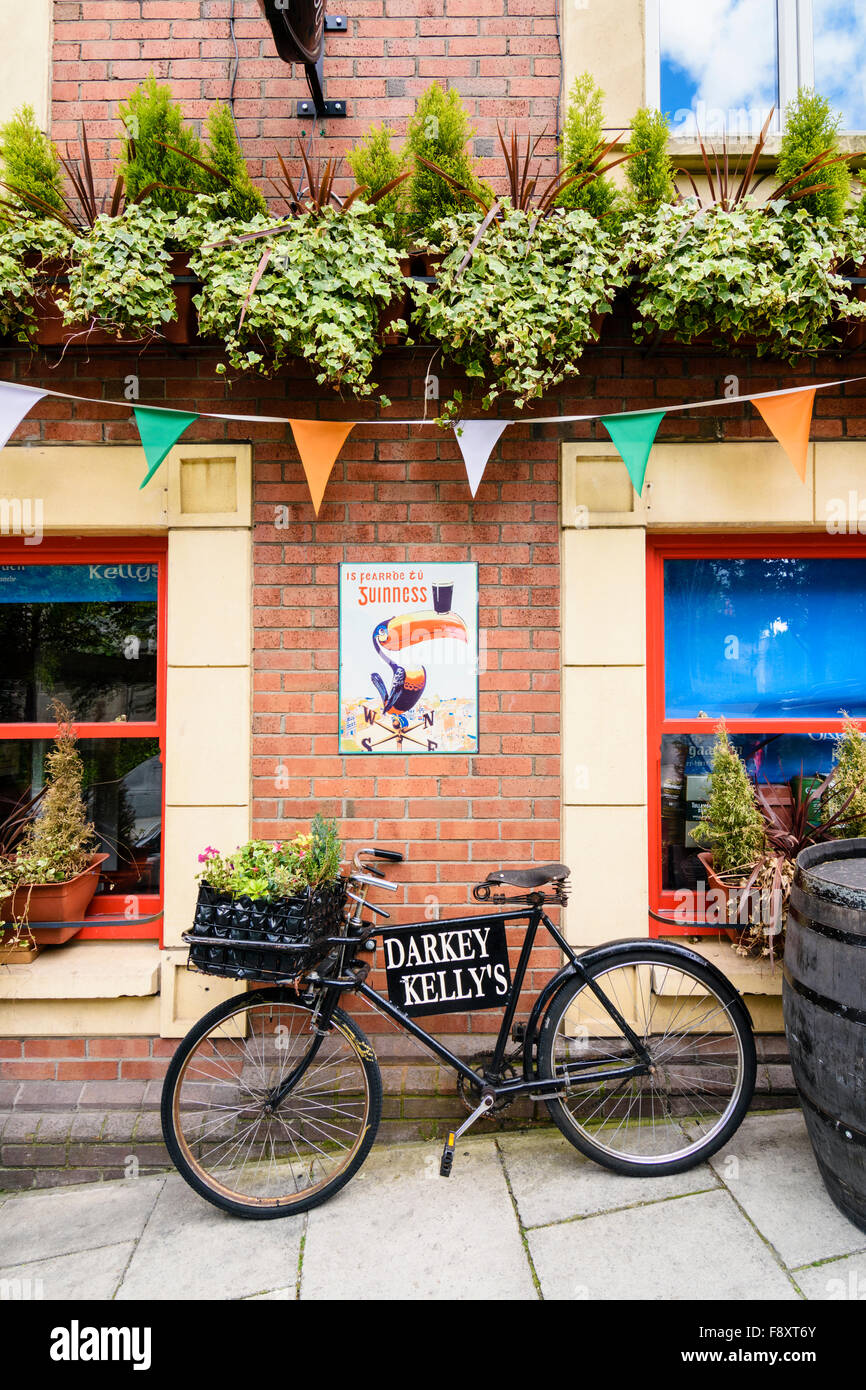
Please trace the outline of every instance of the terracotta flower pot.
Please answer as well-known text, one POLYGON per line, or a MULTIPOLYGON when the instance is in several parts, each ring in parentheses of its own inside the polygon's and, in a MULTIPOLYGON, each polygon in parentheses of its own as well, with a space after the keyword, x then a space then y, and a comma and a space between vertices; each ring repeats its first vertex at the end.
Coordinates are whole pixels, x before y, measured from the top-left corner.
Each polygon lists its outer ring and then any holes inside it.
POLYGON ((61 883, 23 885, 0 904, 0 920, 8 922, 26 915, 31 931, 39 944, 60 944, 74 936, 82 929, 84 915, 98 887, 100 866, 108 859, 108 854, 94 854, 89 867, 73 878, 61 883), (40 923, 69 923, 65 926, 40 927, 40 923))
POLYGON ((23 936, 20 940, 6 940, 0 941, 0 966, 11 964, 21 965, 31 963, 41 951, 41 945, 23 936))
POLYGON ((406 334, 396 331, 391 331, 389 325, 396 319, 401 318, 408 323, 410 308, 409 286, 405 279, 411 275, 411 257, 400 257, 400 265, 404 278, 404 286, 381 312, 378 327, 378 336, 382 346, 396 346, 405 340, 406 334))
MULTIPOLYGON (((713 855, 711 851, 705 851, 698 854, 698 858, 706 872, 708 885, 711 889, 724 895, 725 908, 727 917, 727 906, 730 900, 731 893, 738 886, 724 880, 742 876, 738 875, 726 875, 725 878, 719 876, 713 868, 713 855)), ((742 933, 743 927, 730 925, 725 922, 720 927, 732 942, 738 941, 742 933)))
POLYGON ((170 265, 176 304, 176 319, 162 325, 154 334, 123 334, 119 337, 95 323, 64 324, 56 301, 68 284, 67 267, 59 261, 44 264, 36 299, 37 325, 36 340, 39 346, 117 346, 126 343, 158 343, 162 340, 178 345, 186 345, 196 340, 197 318, 193 297, 199 282, 189 271, 189 253, 173 252, 170 265))

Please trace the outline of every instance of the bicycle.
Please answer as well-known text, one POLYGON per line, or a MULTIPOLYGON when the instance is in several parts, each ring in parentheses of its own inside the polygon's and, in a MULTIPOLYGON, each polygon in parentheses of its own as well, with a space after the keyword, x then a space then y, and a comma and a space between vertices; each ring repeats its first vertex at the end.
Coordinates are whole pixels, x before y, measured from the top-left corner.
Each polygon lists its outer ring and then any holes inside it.
MULTIPOLYGON (((577 953, 544 911, 567 901, 569 871, 563 864, 495 871, 473 890, 474 897, 501 910, 483 915, 389 926, 364 918, 365 909, 388 919, 386 910, 366 901, 371 887, 398 891, 369 860, 402 863, 402 854, 375 846, 357 851, 346 887, 349 902, 333 935, 312 944, 319 964, 223 1002, 202 1017, 181 1042, 167 1071, 162 1096, 163 1133, 170 1155, 185 1180, 208 1201, 243 1218, 267 1219, 310 1210, 338 1192, 359 1171, 373 1143, 382 1111, 382 1083, 374 1049, 356 1021, 338 1006, 343 993, 355 994, 419 1041, 458 1075, 458 1087, 472 1112, 447 1135, 440 1166, 442 1176, 450 1175, 456 1143, 474 1123, 524 1095, 543 1102, 557 1127, 578 1151, 620 1174, 657 1175, 680 1172, 705 1160, 725 1144, 740 1124, 752 1097, 757 1064, 748 1011, 733 986, 714 966, 683 946, 651 940, 616 941, 577 953), (503 1015, 492 1056, 475 1069, 414 1021, 420 1014, 501 1006, 503 1015), (545 927, 566 961, 541 990, 524 1025, 514 1021, 538 927, 545 927), (388 998, 367 985, 371 962, 363 958, 380 940, 385 954, 388 998), (506 927, 525 920, 526 930, 512 980, 507 956, 506 927), (509 898, 501 889, 527 890, 509 898)), ((235 961, 251 947, 231 940, 235 961)), ((207 939, 192 933, 183 937, 192 945, 207 939)))

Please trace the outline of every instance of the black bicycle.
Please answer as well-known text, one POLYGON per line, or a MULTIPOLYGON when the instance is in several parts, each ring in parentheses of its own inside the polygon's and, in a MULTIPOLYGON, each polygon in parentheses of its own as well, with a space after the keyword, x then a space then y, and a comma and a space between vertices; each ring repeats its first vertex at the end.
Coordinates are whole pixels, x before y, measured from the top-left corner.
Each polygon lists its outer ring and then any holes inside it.
MULTIPOLYGON (((450 1174, 456 1141, 481 1117, 499 1111, 522 1095, 543 1101, 560 1131, 580 1152, 622 1175, 659 1175, 683 1171, 706 1159, 730 1139, 746 1113, 754 1089, 756 1056, 749 1014, 735 989, 722 973, 688 948, 658 941, 615 941, 577 954, 544 910, 566 902, 568 869, 562 865, 500 870, 474 889, 474 897, 498 909, 482 915, 390 927, 364 918, 365 908, 384 918, 384 910, 366 901, 371 886, 397 890, 369 860, 401 862, 402 854, 374 847, 357 852, 346 888, 350 902, 333 934, 318 939, 318 964, 301 973, 286 966, 276 984, 229 999, 206 1014, 179 1044, 165 1079, 161 1106, 165 1143, 180 1173, 202 1197, 239 1216, 261 1220, 305 1211, 327 1200, 357 1173, 374 1141, 381 1114, 382 1086, 376 1055, 364 1032, 339 1005, 343 993, 357 995, 423 1044, 455 1073, 471 1114, 447 1136, 440 1172, 450 1174), (495 1007, 504 1010, 493 1054, 473 1068, 415 1022, 419 1015, 495 1007), (564 964, 538 995, 525 1022, 514 1023, 538 927, 543 926, 563 952, 564 964), (369 953, 383 945, 389 997, 368 986, 369 953), (523 924, 526 930, 512 979, 505 929, 523 924), (502 888, 525 890, 507 898, 502 888)), ((235 962, 251 948, 231 939, 235 962)), ((193 947, 211 939, 193 932, 185 937, 193 947)), ((308 942, 274 948, 288 952, 311 949, 308 942)), ((246 973, 232 966, 217 973, 246 973)))

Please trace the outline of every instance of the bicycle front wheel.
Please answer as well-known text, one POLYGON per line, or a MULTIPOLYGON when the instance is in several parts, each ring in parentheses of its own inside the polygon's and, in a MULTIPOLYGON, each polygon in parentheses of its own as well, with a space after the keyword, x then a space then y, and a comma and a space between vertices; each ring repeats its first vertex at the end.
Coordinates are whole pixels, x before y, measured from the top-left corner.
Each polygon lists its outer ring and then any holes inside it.
POLYGON ((330 1030, 319 1036, 312 1027, 312 1010, 289 989, 277 988, 236 996, 206 1014, 182 1041, 170 1064, 162 1092, 162 1123, 166 1146, 180 1173, 200 1195, 225 1210, 246 1218, 265 1219, 302 1212, 322 1203, 347 1183, 364 1161, 373 1142, 381 1114, 381 1078, 375 1055, 363 1032, 341 1010, 335 1010, 330 1030))
POLYGON ((553 998, 542 1025, 538 1049, 538 1077, 563 1080, 562 1096, 546 1103, 549 1113, 568 1140, 588 1157, 622 1174, 655 1175, 685 1171, 715 1153, 738 1128, 753 1095, 756 1069, 755 1047, 748 1013, 736 991, 720 972, 689 951, 637 943, 626 951, 621 948, 587 966, 585 970, 648 1050, 650 1064, 638 1074, 621 1074, 639 1061, 632 1046, 585 979, 568 980, 553 998), (581 1079, 581 1066, 591 1079, 581 1079))

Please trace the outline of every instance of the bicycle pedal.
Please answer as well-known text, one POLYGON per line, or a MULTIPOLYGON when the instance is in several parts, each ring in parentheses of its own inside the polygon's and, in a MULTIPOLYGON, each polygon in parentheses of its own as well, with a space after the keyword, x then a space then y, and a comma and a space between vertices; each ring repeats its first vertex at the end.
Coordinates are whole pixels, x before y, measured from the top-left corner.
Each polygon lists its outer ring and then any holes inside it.
POLYGON ((440 1163, 440 1176, 445 1177, 450 1177, 453 1164, 456 1136, 452 1130, 448 1135, 444 1147, 442 1157, 440 1163))

